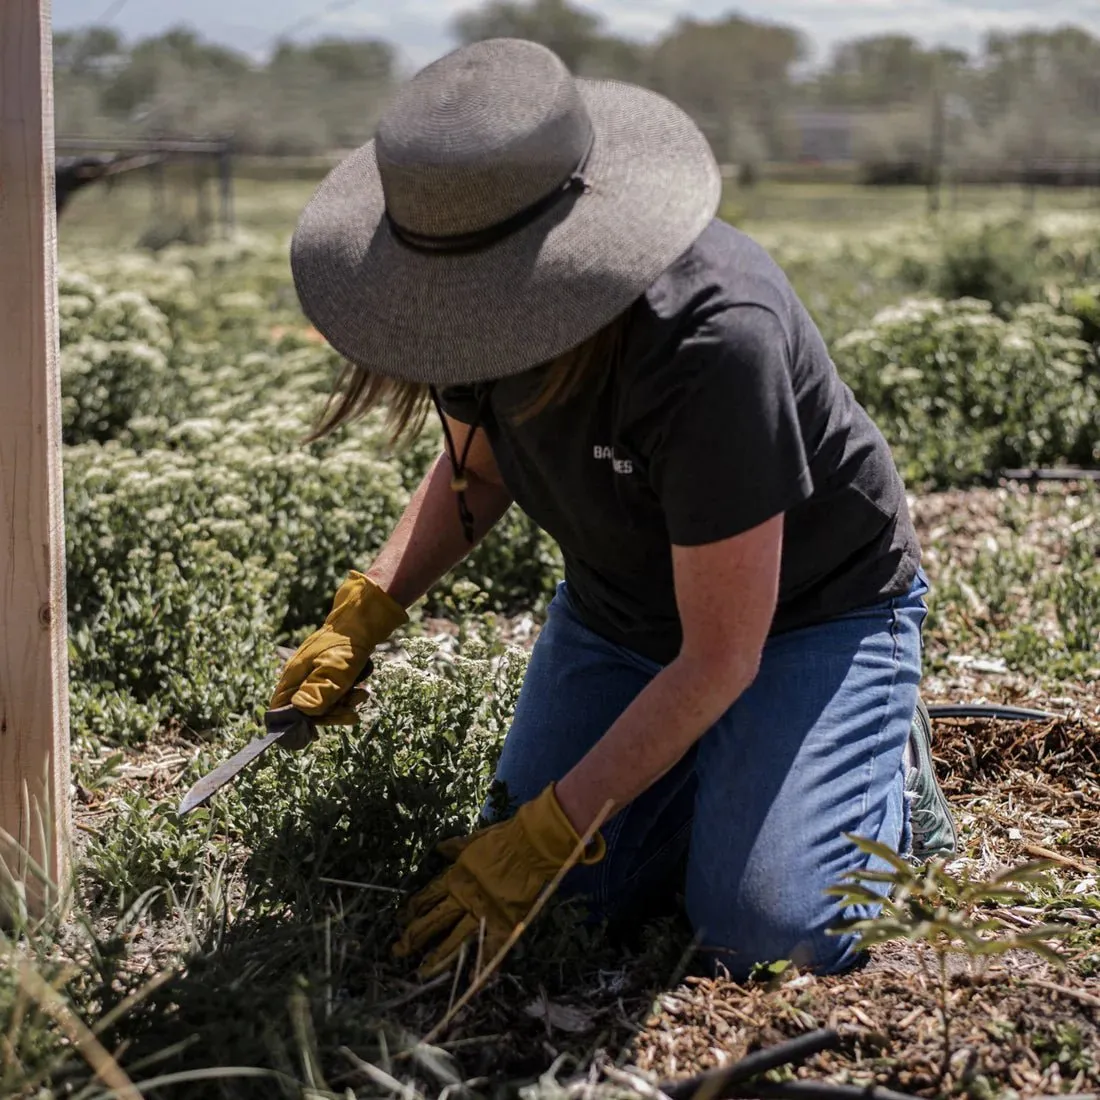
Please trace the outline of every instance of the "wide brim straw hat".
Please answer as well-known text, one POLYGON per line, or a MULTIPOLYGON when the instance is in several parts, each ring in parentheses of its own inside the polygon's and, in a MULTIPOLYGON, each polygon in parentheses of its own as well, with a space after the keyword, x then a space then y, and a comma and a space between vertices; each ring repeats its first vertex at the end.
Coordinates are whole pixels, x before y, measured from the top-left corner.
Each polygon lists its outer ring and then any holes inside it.
POLYGON ((495 39, 460 48, 422 70, 399 91, 381 118, 375 137, 328 173, 302 214, 291 247, 292 272, 303 310, 317 330, 349 361, 381 376, 442 386, 503 379, 550 360, 581 343, 627 309, 699 235, 718 211, 721 176, 705 137, 683 111, 658 94, 626 83, 575 79, 554 52, 525 40, 495 39))

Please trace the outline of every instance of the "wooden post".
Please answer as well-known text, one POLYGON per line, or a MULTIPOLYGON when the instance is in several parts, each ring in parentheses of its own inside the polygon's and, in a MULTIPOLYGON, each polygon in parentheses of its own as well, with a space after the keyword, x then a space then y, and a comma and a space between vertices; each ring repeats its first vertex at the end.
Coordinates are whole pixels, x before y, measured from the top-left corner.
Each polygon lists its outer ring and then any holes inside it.
POLYGON ((195 155, 192 159, 192 168, 196 193, 196 221, 199 232, 199 239, 203 241, 207 239, 210 225, 212 220, 207 187, 208 177, 208 158, 203 155, 195 155))
POLYGON ((49 0, 1 0, 0 5, 0 407, 0 907, 40 913, 54 900, 53 885, 67 891, 70 827, 67 662, 58 339, 56 312, 56 221, 54 205, 53 100, 49 0))
POLYGON ((934 217, 939 213, 941 205, 941 191, 945 150, 945 136, 946 124, 944 106, 944 98, 939 88, 935 87, 932 94, 931 111, 931 126, 926 187, 927 187, 927 209, 930 216, 934 217))
POLYGON ((221 216, 223 236, 227 239, 231 237, 234 227, 233 178, 232 145, 227 140, 223 145, 222 151, 218 155, 218 164, 221 206, 221 216))

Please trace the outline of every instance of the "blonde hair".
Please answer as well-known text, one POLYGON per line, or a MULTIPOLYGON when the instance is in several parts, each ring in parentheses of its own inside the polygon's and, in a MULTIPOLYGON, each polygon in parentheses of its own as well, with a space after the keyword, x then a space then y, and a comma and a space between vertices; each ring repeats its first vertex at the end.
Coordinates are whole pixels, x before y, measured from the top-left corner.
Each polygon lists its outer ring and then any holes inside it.
MULTIPOLYGON (((415 436, 422 428, 431 404, 428 384, 396 380, 379 375, 347 362, 339 376, 325 408, 305 442, 314 442, 361 418, 376 406, 384 406, 392 444, 415 436)), ((577 393, 587 381, 601 371, 607 372, 617 365, 622 353, 629 312, 625 312, 584 341, 547 364, 545 377, 536 395, 516 413, 515 423, 523 423, 551 407, 562 404, 577 393)))
POLYGON ((311 443, 324 438, 344 426, 360 419, 377 406, 386 406, 386 422, 391 434, 391 442, 396 443, 404 437, 413 437, 422 428, 430 403, 428 385, 398 380, 375 374, 351 363, 345 363, 323 411, 304 442, 311 443))

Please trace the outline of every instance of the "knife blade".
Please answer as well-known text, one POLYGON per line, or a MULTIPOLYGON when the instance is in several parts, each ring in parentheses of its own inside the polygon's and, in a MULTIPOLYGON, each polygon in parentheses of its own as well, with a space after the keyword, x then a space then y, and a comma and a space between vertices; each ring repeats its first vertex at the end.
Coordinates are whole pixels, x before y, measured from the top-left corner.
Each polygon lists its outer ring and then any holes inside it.
POLYGON ((264 736, 255 739, 195 783, 185 795, 178 808, 178 814, 181 818, 207 801, 219 790, 232 780, 243 768, 262 755, 273 745, 284 738, 299 739, 300 747, 315 737, 315 723, 310 717, 293 707, 286 707, 265 713, 265 724, 268 731, 264 736))

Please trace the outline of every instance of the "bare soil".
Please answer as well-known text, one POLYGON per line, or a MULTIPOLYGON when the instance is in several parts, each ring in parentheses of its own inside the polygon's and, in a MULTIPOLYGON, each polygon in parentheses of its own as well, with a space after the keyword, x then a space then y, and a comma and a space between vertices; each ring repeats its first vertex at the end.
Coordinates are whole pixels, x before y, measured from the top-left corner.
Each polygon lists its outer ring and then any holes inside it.
MULTIPOLYGON (((842 1049, 818 1055, 794 1071, 797 1078, 882 1085, 921 1096, 965 1094, 980 1100, 1002 1093, 1023 1097, 1100 1092, 1100 689, 1097 679, 1052 683, 972 665, 948 666, 949 672, 927 676, 922 690, 928 703, 996 702, 1049 710, 1056 717, 1025 723, 992 719, 938 719, 934 724, 934 754, 961 830, 963 855, 951 869, 978 875, 1037 858, 1050 859, 1058 897, 1052 905, 999 907, 995 913, 1007 930, 1021 930, 1055 919, 1070 929, 1062 945, 1068 963, 1060 970, 1025 952, 1002 956, 982 967, 960 959, 952 964, 948 1005, 951 1057, 945 1062, 938 989, 930 958, 917 946, 892 944, 873 949, 866 967, 843 976, 819 977, 790 970, 769 982, 745 983, 689 976, 683 966, 668 974, 609 968, 573 988, 537 989, 504 969, 450 1025, 436 1045, 461 1067, 461 1077, 476 1091, 550 1074, 569 1094, 613 1087, 655 1096, 650 1085, 730 1064, 748 1052, 820 1027, 835 1027, 845 1036, 842 1049)), ((950 524, 961 555, 997 533, 1005 494, 1013 489, 943 494, 913 502, 914 517, 928 545, 950 524)), ((398 1034, 425 1035, 439 1023, 454 992, 449 985, 408 983, 364 1011, 398 1034)), ((149 800, 177 798, 189 742, 167 731, 157 742, 126 758, 119 783, 142 785, 149 800)), ((109 797, 78 790, 77 827, 87 835, 97 831, 111 812, 109 797)), ((441 1084, 415 1057, 391 1065, 392 1074, 429 1094, 441 1084)), ((166 960, 178 945, 168 924, 149 931, 145 959, 166 960)), ((349 1062, 338 1083, 378 1095, 377 1079, 349 1062)), ((507 637, 530 646, 539 628, 526 615, 504 624, 507 637)), ((1026 532, 1043 552, 1057 556, 1058 532, 1026 532)), ((424 624, 441 636, 454 633, 450 623, 424 624)))

